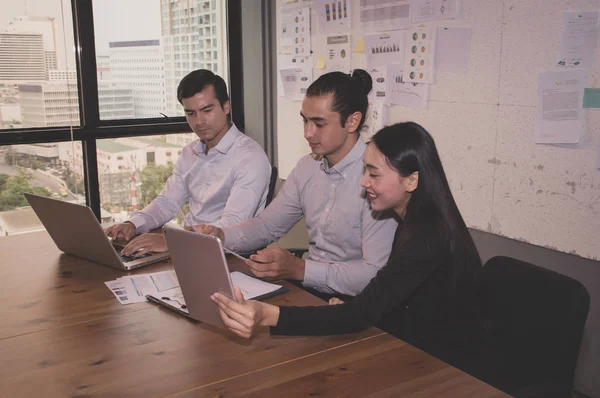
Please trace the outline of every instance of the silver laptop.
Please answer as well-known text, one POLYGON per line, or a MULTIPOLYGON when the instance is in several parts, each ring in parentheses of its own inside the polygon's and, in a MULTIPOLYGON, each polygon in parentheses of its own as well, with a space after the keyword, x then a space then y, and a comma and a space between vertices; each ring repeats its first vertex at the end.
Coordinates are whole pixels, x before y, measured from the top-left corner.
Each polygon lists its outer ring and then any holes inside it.
POLYGON ((164 232, 182 294, 184 298, 185 308, 181 308, 181 301, 176 298, 146 296, 150 300, 166 306, 194 319, 216 326, 223 327, 217 307, 210 299, 210 295, 215 292, 219 292, 230 298, 234 298, 233 287, 229 270, 221 242, 218 238, 184 230, 168 227, 163 227, 164 232))
POLYGON ((160 261, 169 257, 169 252, 151 253, 138 257, 132 256, 123 256, 119 254, 123 246, 112 242, 106 234, 90 208, 86 206, 26 193, 24 195, 51 237, 59 249, 66 253, 93 261, 111 267, 126 271, 160 261))

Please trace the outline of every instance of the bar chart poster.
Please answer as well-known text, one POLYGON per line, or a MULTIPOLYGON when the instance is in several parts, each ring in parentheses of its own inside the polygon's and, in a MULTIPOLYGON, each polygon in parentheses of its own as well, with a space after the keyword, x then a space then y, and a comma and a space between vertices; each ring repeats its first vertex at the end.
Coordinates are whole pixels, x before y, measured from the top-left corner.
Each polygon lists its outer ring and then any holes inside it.
POLYGON ((349 31, 352 27, 352 0, 315 0, 314 7, 317 14, 320 33, 327 35, 337 33, 344 33, 349 31))

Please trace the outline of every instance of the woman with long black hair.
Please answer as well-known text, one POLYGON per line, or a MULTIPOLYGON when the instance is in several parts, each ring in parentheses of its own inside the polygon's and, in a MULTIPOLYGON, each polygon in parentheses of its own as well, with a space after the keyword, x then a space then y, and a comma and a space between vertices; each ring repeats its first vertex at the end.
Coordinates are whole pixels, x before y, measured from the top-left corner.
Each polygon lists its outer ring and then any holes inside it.
POLYGON ((458 367, 468 367, 470 346, 482 336, 475 296, 476 275, 481 266, 479 255, 454 200, 433 139, 427 131, 416 123, 408 122, 385 127, 375 135, 364 153, 364 172, 361 183, 372 209, 376 211, 392 209, 400 222, 396 231, 392 251, 386 265, 382 268, 361 293, 347 303, 331 298, 329 306, 311 307, 280 307, 256 301, 244 300, 238 288, 234 288, 237 302, 215 292, 211 299, 219 306, 223 322, 233 333, 249 338, 257 325, 271 326, 270 334, 289 335, 320 335, 356 332, 375 325, 403 340, 458 367))

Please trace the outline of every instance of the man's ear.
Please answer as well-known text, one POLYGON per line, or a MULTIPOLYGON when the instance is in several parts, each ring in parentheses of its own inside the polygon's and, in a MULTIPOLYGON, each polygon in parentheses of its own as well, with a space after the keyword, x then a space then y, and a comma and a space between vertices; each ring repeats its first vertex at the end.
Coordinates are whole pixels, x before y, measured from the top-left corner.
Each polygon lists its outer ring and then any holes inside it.
POLYGON ((419 172, 417 171, 415 172, 414 172, 409 176, 404 179, 404 182, 406 191, 411 193, 415 190, 417 189, 418 185, 419 176, 419 172))
POLYGON ((226 101, 223 105, 223 109, 225 114, 229 115, 230 113, 230 101, 226 101))
POLYGON ((362 120, 362 113, 360 112, 355 112, 351 114, 350 114, 346 120, 346 124, 345 126, 348 130, 348 131, 352 133, 357 131, 359 125, 361 120, 362 120))

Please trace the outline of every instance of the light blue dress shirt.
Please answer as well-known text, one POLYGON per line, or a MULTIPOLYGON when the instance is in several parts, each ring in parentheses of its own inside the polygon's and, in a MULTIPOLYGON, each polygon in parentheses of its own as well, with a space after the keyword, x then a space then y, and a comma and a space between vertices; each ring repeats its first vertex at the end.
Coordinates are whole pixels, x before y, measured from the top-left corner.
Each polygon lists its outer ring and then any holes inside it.
POLYGON ((217 145, 205 154, 206 145, 198 139, 184 147, 173 171, 161 193, 144 210, 132 213, 130 220, 136 227, 136 233, 144 233, 161 226, 175 217, 189 199, 189 211, 184 220, 184 225, 211 224, 221 228, 236 224, 254 216, 264 209, 270 179, 271 167, 264 151, 254 140, 242 133, 233 124, 217 145))
POLYGON ((285 235, 304 215, 309 237, 309 256, 307 260, 303 284, 326 293, 358 294, 385 264, 389 256, 397 223, 391 213, 373 213, 360 185, 364 165, 362 158, 367 145, 359 139, 349 154, 333 167, 329 167, 326 159, 316 160, 312 154, 302 158, 288 177, 281 191, 272 202, 260 215, 235 226, 224 228, 225 246, 236 251, 247 252, 263 247, 285 235))

